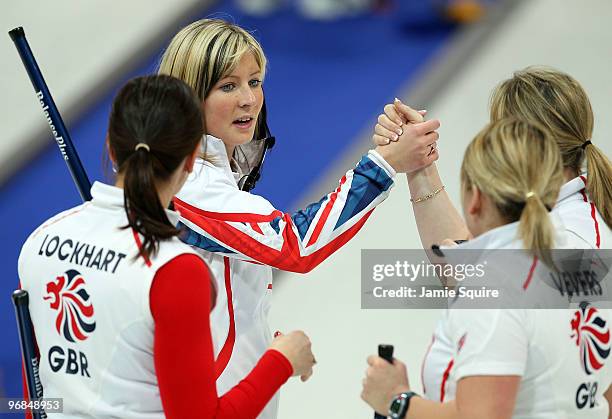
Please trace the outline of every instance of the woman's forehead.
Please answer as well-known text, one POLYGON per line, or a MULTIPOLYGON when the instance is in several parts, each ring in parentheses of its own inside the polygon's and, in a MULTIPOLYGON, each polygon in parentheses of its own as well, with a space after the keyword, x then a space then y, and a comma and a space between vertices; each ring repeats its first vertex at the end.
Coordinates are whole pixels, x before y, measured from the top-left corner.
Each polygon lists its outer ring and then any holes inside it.
POLYGON ((245 52, 242 56, 222 78, 235 77, 254 76, 261 73, 261 68, 256 59, 253 53, 249 51, 250 52, 245 52))

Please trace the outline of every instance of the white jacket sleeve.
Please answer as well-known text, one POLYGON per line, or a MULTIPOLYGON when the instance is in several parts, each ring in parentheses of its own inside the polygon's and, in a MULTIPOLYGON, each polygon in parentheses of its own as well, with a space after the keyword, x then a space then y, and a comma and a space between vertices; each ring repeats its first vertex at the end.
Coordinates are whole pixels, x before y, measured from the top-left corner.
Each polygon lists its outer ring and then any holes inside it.
POLYGON ((525 372, 529 344, 527 328, 529 327, 525 310, 511 309, 480 310, 476 309, 451 309, 449 316, 448 327, 455 353, 454 370, 453 374, 456 382, 465 377, 479 375, 489 376, 494 375, 515 375, 522 376, 525 372))

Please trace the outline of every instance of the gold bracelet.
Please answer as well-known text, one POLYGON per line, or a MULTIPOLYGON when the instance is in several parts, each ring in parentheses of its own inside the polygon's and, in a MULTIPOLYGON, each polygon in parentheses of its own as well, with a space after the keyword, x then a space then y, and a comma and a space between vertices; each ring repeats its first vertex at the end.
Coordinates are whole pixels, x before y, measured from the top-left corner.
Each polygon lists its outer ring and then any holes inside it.
POLYGON ((445 185, 441 186, 441 187, 426 195, 415 199, 411 198, 409 199, 413 203, 417 203, 428 200, 434 197, 443 190, 445 189, 445 185))

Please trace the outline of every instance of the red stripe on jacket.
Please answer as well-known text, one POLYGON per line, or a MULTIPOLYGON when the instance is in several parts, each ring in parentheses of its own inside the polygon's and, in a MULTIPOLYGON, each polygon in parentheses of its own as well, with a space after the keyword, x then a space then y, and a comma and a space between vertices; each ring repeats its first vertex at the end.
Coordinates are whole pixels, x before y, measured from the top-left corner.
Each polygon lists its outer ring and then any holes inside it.
POLYGON ((275 218, 282 217, 283 213, 277 210, 272 211, 271 213, 267 215, 250 213, 223 213, 206 211, 191 205, 180 199, 175 197, 173 201, 177 210, 180 212, 181 208, 189 210, 189 212, 193 213, 199 216, 216 220, 228 222, 256 223, 269 222, 273 221, 275 218))
POLYGON ((526 290, 529 286, 533 277, 534 272, 538 261, 538 258, 534 256, 533 261, 531 266, 527 277, 523 285, 523 289, 526 290))
POLYGON ((150 258, 143 251, 143 247, 139 235, 136 230, 132 229, 134 239, 136 243, 139 250, 139 253, 142 257, 147 267, 151 267, 152 265, 150 258))
POLYGON ((229 258, 224 256, 224 272, 227 302, 229 321, 229 327, 228 336, 215 362, 215 366, 216 378, 218 379, 227 366, 231 357, 235 343, 235 339, 236 335, 232 293, 231 280, 231 274, 229 258))
POLYGON ((337 196, 346 180, 346 175, 344 175, 340 181, 339 185, 335 191, 330 195, 329 200, 326 205, 308 242, 307 246, 310 246, 316 242, 327 220, 337 198, 337 196))
POLYGON ((310 271, 351 239, 362 227, 372 213, 374 209, 366 213, 356 224, 327 244, 311 254, 306 256, 301 255, 298 237, 293 228, 293 221, 288 213, 282 215, 286 225, 282 232, 284 241, 281 249, 277 250, 261 243, 247 234, 225 222, 215 219, 200 216, 195 212, 191 212, 189 207, 181 208, 177 206, 182 216, 205 231, 221 244, 263 264, 287 271, 305 273, 310 271))
POLYGON ((264 234, 262 230, 259 225, 260 224, 254 223, 250 223, 251 228, 255 231, 262 235, 264 234))
MULTIPOLYGON (((596 242, 595 244, 597 248, 600 248, 600 243, 601 239, 600 235, 599 224, 596 215, 596 208, 594 203, 589 201, 586 193, 584 188, 580 191, 583 197, 584 202, 589 202, 591 209, 591 218, 593 219, 596 238, 596 242)), ((579 176, 584 183, 586 188, 587 179, 583 176, 579 176)))
POLYGON ((443 374, 440 391, 440 402, 444 402, 445 394, 445 389, 448 379, 450 375, 450 372, 454 364, 454 359, 451 359, 446 369, 443 374))

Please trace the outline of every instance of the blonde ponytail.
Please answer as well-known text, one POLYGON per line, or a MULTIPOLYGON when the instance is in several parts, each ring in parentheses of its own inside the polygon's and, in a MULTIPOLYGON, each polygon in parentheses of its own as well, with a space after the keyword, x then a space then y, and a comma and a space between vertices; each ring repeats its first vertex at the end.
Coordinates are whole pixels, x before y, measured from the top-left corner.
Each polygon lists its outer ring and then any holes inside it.
POLYGON ((587 192, 608 226, 612 229, 612 163, 594 144, 587 145, 587 140, 593 137, 594 118, 592 109, 588 96, 577 80, 565 73, 550 67, 533 66, 514 73, 513 77, 500 83, 492 94, 490 104, 491 121, 511 117, 533 121, 543 125, 551 132, 560 149, 564 169, 570 169, 576 176, 583 170, 586 159, 587 181, 587 192))
POLYGON ((534 196, 526 197, 525 205, 521 213, 519 221, 519 236, 524 244, 525 248, 533 250, 533 254, 549 266, 552 267, 553 263, 549 249, 554 248, 554 229, 548 214, 548 210, 538 196, 534 192, 534 196))
POLYGON ((501 215, 508 223, 519 221, 518 237, 532 253, 549 266, 553 266, 550 249, 554 247, 554 230, 548 214, 555 203, 563 182, 563 174, 559 149, 548 130, 541 125, 533 122, 522 121, 515 118, 504 118, 490 123, 475 137, 466 150, 461 170, 461 179, 464 190, 469 190, 475 186, 492 200, 501 215))

